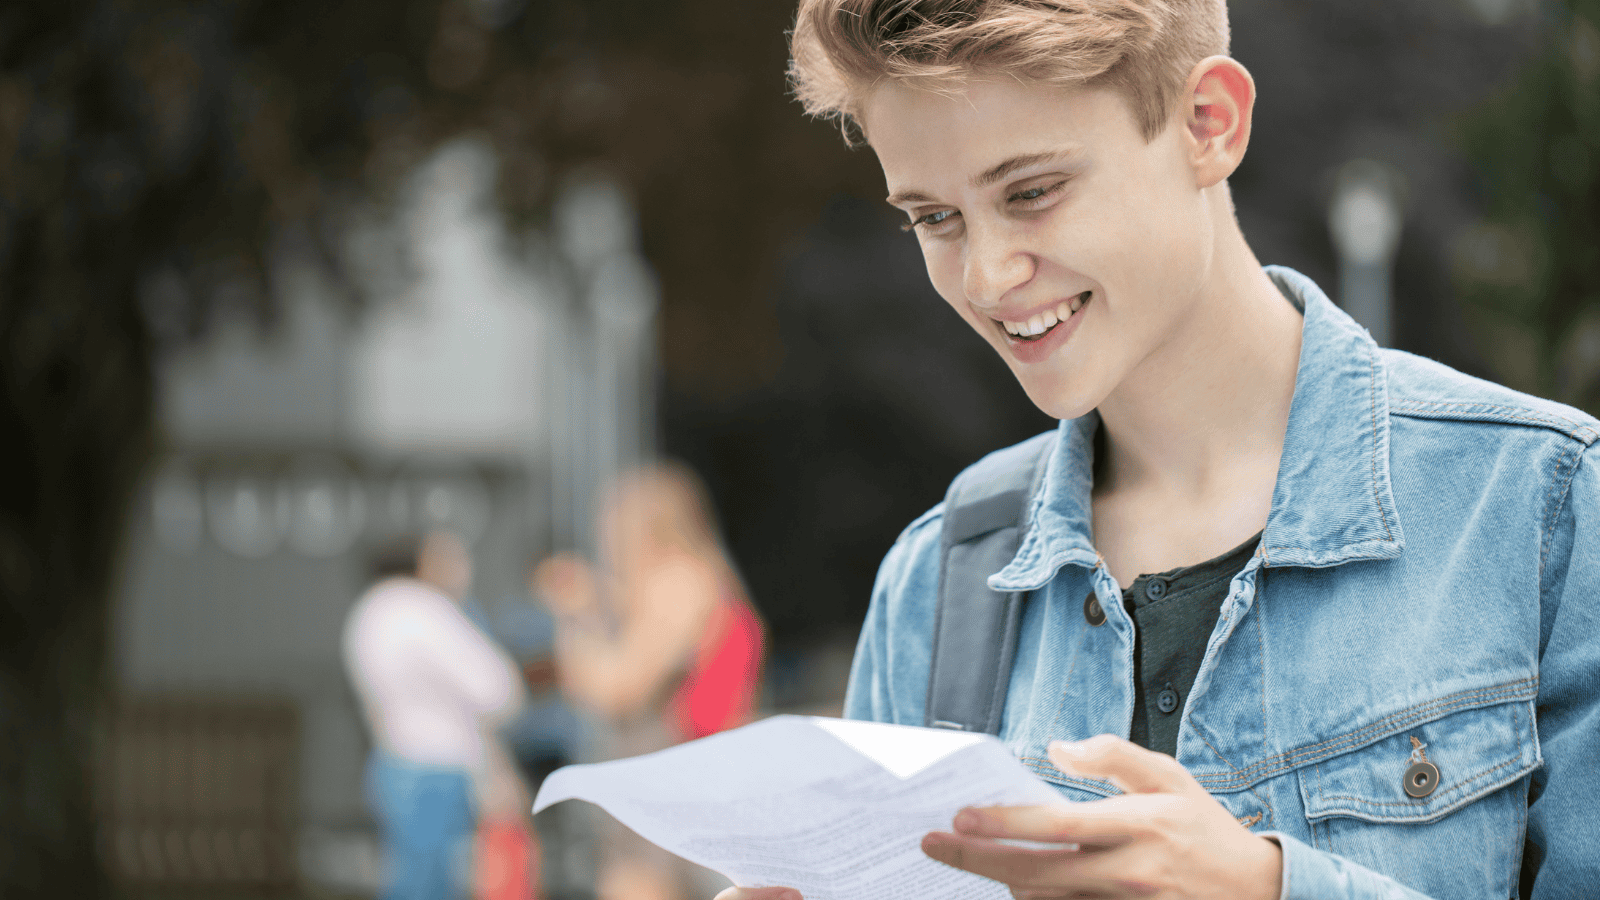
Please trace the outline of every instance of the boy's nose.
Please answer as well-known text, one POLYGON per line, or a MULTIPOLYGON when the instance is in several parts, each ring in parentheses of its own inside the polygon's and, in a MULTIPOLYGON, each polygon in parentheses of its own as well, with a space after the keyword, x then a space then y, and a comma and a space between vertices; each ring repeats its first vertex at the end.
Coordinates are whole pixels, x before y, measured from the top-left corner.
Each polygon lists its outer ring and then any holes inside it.
POLYGON ((963 287, 969 302, 980 309, 992 309, 998 306, 1010 291, 1028 282, 1034 276, 1036 265, 1034 257, 1012 242, 1005 234, 969 228, 965 259, 963 287))

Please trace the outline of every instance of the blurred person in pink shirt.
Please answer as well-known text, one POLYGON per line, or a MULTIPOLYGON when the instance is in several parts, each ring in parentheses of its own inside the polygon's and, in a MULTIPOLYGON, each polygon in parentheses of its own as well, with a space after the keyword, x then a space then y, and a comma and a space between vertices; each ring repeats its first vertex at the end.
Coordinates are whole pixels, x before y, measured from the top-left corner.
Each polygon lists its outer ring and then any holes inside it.
POLYGON ((387 848, 388 866, 383 900, 450 900, 467 896, 470 882, 468 866, 480 811, 503 813, 525 807, 525 791, 508 770, 493 731, 518 710, 525 697, 520 675, 512 660, 465 616, 459 605, 472 582, 469 552, 454 535, 437 531, 382 555, 374 569, 378 580, 354 605, 346 620, 343 641, 344 658, 376 744, 367 769, 367 791, 387 848))

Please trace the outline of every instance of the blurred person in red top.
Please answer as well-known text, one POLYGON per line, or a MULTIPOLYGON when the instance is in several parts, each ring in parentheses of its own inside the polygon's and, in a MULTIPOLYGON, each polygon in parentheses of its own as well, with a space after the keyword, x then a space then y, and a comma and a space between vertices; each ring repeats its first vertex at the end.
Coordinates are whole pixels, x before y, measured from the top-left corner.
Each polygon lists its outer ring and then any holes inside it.
MULTIPOLYGON (((682 464, 662 463, 625 474, 608 491, 596 526, 605 567, 599 570, 574 553, 557 554, 534 569, 531 587, 556 616, 555 656, 560 687, 572 701, 603 722, 602 755, 613 758, 641 754, 745 724, 755 710, 764 651, 763 628, 720 541, 705 490, 697 477, 682 464)), ((673 858, 640 840, 620 838, 601 869, 600 900, 683 897, 685 874, 673 858)))
MULTIPOLYGON (((742 584, 722 548, 703 488, 695 474, 679 464, 664 463, 623 475, 608 492, 598 523, 601 551, 608 567, 600 572, 574 553, 556 554, 535 569, 533 588, 557 617, 556 659, 561 687, 576 702, 616 727, 641 718, 659 718, 664 729, 661 745, 702 737, 746 722, 754 708, 763 651, 762 626, 745 595, 742 584)), ((644 745, 611 748, 628 752, 644 752, 644 745)))

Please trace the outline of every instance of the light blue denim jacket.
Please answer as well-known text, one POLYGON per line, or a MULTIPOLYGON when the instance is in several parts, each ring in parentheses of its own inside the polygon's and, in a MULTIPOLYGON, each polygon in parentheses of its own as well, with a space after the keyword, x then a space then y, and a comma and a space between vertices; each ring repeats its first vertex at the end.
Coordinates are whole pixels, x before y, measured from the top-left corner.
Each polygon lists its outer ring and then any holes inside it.
MULTIPOLYGON (((1462 375, 1430 360, 1380 348, 1306 277, 1273 266, 1267 272, 1304 313, 1301 357, 1276 487, 1259 550, 1232 582, 1180 721, 1176 758, 1236 817, 1283 845, 1285 900, 1434 897, 1440 900, 1600 898, 1600 448, 1600 422, 1581 412, 1462 375), (1409 796, 1401 783, 1408 765, 1424 756, 1438 768, 1438 786, 1422 799, 1409 796)), ((1133 708, 1133 631, 1117 586, 1090 542, 1092 415, 1063 423, 1015 559, 988 580, 996 591, 1030 591, 999 736, 1017 757, 1069 799, 1087 800, 1115 793, 1109 785, 1064 776, 1046 759, 1046 742, 1109 733, 1127 737, 1133 708), (1092 589, 1108 621, 1091 627, 1082 610, 1092 589)), ((883 561, 855 658, 844 711, 853 718, 922 725, 937 582, 941 507, 909 525, 883 561)))

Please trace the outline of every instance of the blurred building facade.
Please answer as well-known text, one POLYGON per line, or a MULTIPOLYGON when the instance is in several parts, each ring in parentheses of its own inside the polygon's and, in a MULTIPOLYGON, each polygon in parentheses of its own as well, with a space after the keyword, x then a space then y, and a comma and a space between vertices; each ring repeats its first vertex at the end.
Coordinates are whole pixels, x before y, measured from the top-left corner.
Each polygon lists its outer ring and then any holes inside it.
MULTIPOLYGON (((376 290, 363 317, 343 313, 314 269, 286 261, 277 275, 286 310, 276 332, 264 335, 249 323, 222 324, 207 341, 171 360, 160 375, 165 451, 134 522, 114 626, 116 691, 125 704, 223 710, 273 704, 284 713, 279 730, 292 742, 293 775, 277 785, 293 792, 293 857, 306 880, 369 891, 378 878, 361 778, 369 741, 340 661, 340 631, 349 606, 368 583, 367 557, 383 539, 445 526, 470 542, 479 573, 472 594, 492 602, 520 594, 528 556, 549 541, 549 423, 545 372, 554 297, 513 250, 488 202, 494 161, 482 146, 466 141, 447 146, 419 172, 396 222, 355 238, 372 242, 376 290), (407 252, 382 255, 385 240, 407 252)), ((218 844, 189 840, 190 832, 219 813, 199 802, 192 811, 169 810, 166 820, 184 839, 123 834, 112 866, 134 881, 197 880, 218 844)), ((204 780, 205 765, 179 753, 168 780, 204 780)), ((232 753, 257 753, 246 734, 232 753)), ((125 764, 118 778, 150 778, 125 764)))

